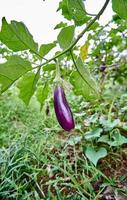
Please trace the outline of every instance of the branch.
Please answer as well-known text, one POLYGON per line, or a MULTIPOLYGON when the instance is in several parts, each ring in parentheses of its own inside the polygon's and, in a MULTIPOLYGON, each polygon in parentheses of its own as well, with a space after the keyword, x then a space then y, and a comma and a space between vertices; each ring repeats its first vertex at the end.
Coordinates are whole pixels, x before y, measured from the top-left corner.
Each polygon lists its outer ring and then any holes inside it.
POLYGON ((87 15, 92 16, 97 16, 97 14, 94 14, 86 12, 87 15))
POLYGON ((82 37, 85 33, 86 32, 87 32, 92 25, 93 25, 96 20, 100 18, 100 17, 103 13, 107 6, 110 0, 106 0, 106 1, 102 8, 96 16, 91 20, 83 31, 79 34, 77 38, 74 42, 70 47, 70 49, 72 49, 82 37))
POLYGON ((51 58, 45 62, 40 65, 36 66, 39 67, 45 65, 59 57, 68 52, 72 50, 73 48, 83 36, 90 28, 94 23, 96 20, 100 18, 100 17, 103 13, 107 6, 110 0, 106 0, 105 4, 103 6, 99 12, 88 24, 82 32, 78 35, 76 40, 71 44, 72 45, 57 55, 51 58))

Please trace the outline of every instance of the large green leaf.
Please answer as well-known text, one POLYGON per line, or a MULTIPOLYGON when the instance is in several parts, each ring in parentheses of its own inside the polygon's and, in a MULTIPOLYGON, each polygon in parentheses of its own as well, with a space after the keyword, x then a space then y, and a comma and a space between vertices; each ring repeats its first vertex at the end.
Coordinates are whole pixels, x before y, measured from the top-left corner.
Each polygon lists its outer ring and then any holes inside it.
POLYGON ((74 92, 76 95, 80 95, 84 97, 86 100, 90 101, 96 99, 96 97, 95 92, 94 94, 92 89, 91 91, 91 89, 88 85, 88 83, 87 85, 79 74, 79 73, 75 71, 73 72, 72 73, 70 79, 70 81, 73 86, 74 92))
POLYGON ((35 91, 37 82, 38 82, 39 76, 40 76, 38 72, 36 74, 32 72, 28 72, 18 83, 17 86, 20 90, 19 96, 23 101, 26 105, 28 105, 30 100, 33 95, 35 91))
POLYGON ((126 19, 127 19, 127 0, 112 0, 112 5, 113 11, 117 13, 121 18, 126 19))
POLYGON ((74 20, 74 21, 77 26, 79 25, 83 25, 90 17, 89 18, 86 14, 84 3, 83 0, 63 0, 59 3, 59 7, 58 10, 62 10, 62 14, 66 19, 70 20, 74 20))
POLYGON ((26 26, 21 22, 13 21, 12 20, 10 24, 8 23, 7 22, 5 18, 3 18, 2 21, 2 28, 0 34, 0 40, 7 46, 14 51, 15 51, 30 50, 33 52, 37 52, 38 44, 34 42, 33 37, 30 33, 26 26))
POLYGON ((97 151, 92 147, 88 146, 86 149, 85 154, 88 159, 96 166, 98 161, 100 161, 98 160, 104 157, 107 156, 107 150, 106 149, 102 147, 97 150, 97 151))
POLYGON ((85 98, 87 99, 85 100, 90 100, 97 99, 98 95, 98 87, 96 82, 91 75, 88 69, 84 64, 80 58, 78 58, 76 62, 77 70, 79 71, 76 71, 72 72, 70 79, 71 84, 74 86, 74 91, 76 95, 81 95, 85 98))
POLYGON ((49 54, 47 53, 57 45, 54 43, 50 43, 48 44, 42 44, 39 51, 39 54, 43 57, 47 54, 49 54))
POLYGON ((45 86, 40 86, 38 87, 36 95, 37 99, 39 102, 41 106, 41 110, 43 106, 46 99, 47 99, 49 92, 49 85, 47 84, 43 85, 45 86))
POLYGON ((74 40, 74 35, 75 27, 73 26, 69 26, 64 28, 60 31, 60 32, 57 38, 59 44, 62 49, 66 49, 71 45, 73 40, 74 40))
POLYGON ((77 25, 81 25, 88 21, 89 18, 86 14, 85 7, 83 1, 84 0, 68 0, 68 9, 71 16, 74 20, 76 24, 77 25))
POLYGON ((68 0, 63 0, 59 3, 59 7, 57 11, 62 10, 62 14, 66 19, 71 20, 72 18, 68 9, 68 0))
POLYGON ((0 80, 1 92, 4 92, 6 90, 18 79, 28 71, 31 69, 32 69, 30 62, 26 60, 21 58, 18 56, 13 56, 9 58, 7 62, 0 64, 0 80))

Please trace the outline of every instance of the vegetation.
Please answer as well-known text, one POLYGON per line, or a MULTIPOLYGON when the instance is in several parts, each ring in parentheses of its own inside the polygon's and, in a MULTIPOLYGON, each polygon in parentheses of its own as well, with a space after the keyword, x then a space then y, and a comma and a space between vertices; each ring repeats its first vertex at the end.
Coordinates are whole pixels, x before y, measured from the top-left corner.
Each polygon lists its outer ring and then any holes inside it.
MULTIPOLYGON (((105 3, 97 15, 93 16, 86 11, 85 6, 85 2, 81 0, 62 0, 59 4, 58 11, 61 11, 65 19, 56 26, 55 29, 60 29, 57 40, 51 43, 39 45, 34 41, 33 37, 22 22, 13 21, 9 24, 3 17, 0 35, 1 47, 0 52, 1 56, 0 73, 0 141, 0 199, 3 200, 37 200, 41 199, 48 200, 99 200, 118 199, 127 200, 127 119, 126 115, 127 109, 127 86, 126 82, 127 68, 127 15, 126 10, 127 4, 126 0, 112 0, 112 6, 115 14, 110 22, 103 26, 99 24, 98 20, 105 10, 110 0, 106 0, 105 3), (66 108, 70 107, 74 117, 75 124, 75 128, 71 130, 73 125, 66 131, 66 123, 61 121, 62 119, 59 106, 55 104, 56 108, 54 112, 54 96, 59 104, 61 96, 54 95, 54 90, 58 92, 58 88, 60 88, 61 93, 66 95, 68 103, 64 101, 66 108), (78 46, 78 41, 86 34, 86 38, 82 46, 78 46), (80 25, 83 31, 78 35, 75 34, 75 28, 77 31, 80 25), (49 51, 54 56, 47 58, 49 51), (64 129, 58 124, 57 119, 64 129)), ((74 118, 71 116, 71 124, 74 118)))

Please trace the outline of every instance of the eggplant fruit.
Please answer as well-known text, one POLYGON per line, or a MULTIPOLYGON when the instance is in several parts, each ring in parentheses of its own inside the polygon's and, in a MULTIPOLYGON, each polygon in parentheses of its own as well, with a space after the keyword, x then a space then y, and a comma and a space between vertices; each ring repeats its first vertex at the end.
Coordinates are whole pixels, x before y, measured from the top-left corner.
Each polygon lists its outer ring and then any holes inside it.
POLYGON ((103 72, 106 70, 106 65, 101 65, 100 67, 100 71, 103 72))
POLYGON ((59 123, 64 130, 69 131, 72 129, 74 129, 75 125, 72 113, 68 103, 65 95, 64 90, 62 87, 63 86, 56 86, 54 93, 54 107, 57 119, 59 123))

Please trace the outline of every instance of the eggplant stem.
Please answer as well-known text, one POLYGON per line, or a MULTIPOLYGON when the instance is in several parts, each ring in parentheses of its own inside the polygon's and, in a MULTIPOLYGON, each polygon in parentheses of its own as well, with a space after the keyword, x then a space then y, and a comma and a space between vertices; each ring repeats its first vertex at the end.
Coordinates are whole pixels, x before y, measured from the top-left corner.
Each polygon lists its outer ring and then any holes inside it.
POLYGON ((56 62, 56 78, 59 80, 61 76, 60 75, 60 68, 58 60, 56 62))

